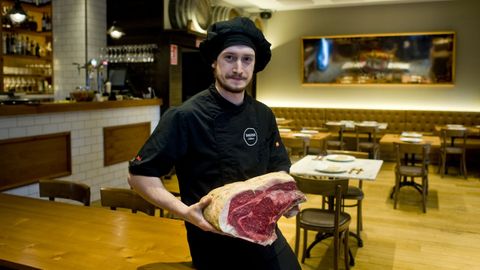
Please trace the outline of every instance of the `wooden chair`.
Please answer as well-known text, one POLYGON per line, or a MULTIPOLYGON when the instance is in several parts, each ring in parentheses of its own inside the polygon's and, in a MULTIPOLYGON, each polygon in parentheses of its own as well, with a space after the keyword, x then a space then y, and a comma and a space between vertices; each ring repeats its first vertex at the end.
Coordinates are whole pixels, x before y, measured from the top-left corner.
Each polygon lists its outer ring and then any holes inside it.
POLYGON ((467 179, 466 154, 467 129, 441 129, 440 134, 441 139, 440 156, 440 167, 441 177, 443 178, 446 172, 448 174, 447 161, 448 156, 459 156, 460 161, 460 165, 459 172, 467 179), (460 143, 455 144, 455 139, 459 139, 460 143))
POLYGON ((377 138, 379 131, 378 125, 365 125, 358 124, 355 125, 356 141, 356 151, 363 152, 369 152, 369 158, 377 159, 380 151, 380 145, 377 138))
POLYGON ((152 204, 144 199, 137 193, 133 189, 119 188, 112 188, 102 187, 100 191, 101 199, 101 205, 106 207, 110 207, 111 210, 115 210, 118 208, 122 208, 131 209, 132 213, 137 213, 137 210, 154 217, 155 213, 156 207, 152 204))
POLYGON ((301 210, 296 217, 296 229, 295 252, 297 256, 299 252, 300 236, 301 229, 303 229, 303 248, 301 262, 304 263, 306 257, 309 257, 311 248, 323 239, 328 237, 333 236, 334 249, 333 264, 335 270, 338 269, 338 261, 340 250, 340 245, 343 241, 344 247, 344 258, 345 268, 349 270, 349 254, 350 256, 350 265, 354 265, 354 260, 348 245, 349 226, 351 219, 349 214, 341 211, 341 204, 342 196, 346 193, 348 186, 348 179, 338 180, 319 180, 293 175, 297 183, 299 190, 307 194, 313 194, 331 197, 329 209, 319 208, 306 208, 301 210), (314 242, 307 248, 307 240, 308 231, 317 231, 318 233, 314 242))
POLYGON ((286 148, 290 158, 296 160, 294 159, 299 159, 303 157, 307 154, 307 144, 305 139, 303 138, 291 137, 286 137, 281 139, 285 147, 286 148))
MULTIPOLYGON (((342 203, 342 207, 357 207, 357 215, 356 234, 350 233, 357 239, 357 243, 359 247, 363 247, 363 241, 361 238, 360 234, 363 229, 362 202, 364 198, 363 185, 363 181, 358 179, 358 186, 350 185, 348 187, 347 193, 343 197, 342 203), (347 204, 344 200, 352 200, 357 202, 351 204, 347 204)), ((365 152, 352 151, 340 150, 327 150, 327 154, 338 154, 349 155, 353 156, 357 158, 368 159, 369 157, 369 153, 365 152)))
POLYGON ((86 206, 90 206, 90 200, 91 194, 89 186, 83 183, 76 182, 63 180, 47 179, 40 179, 39 182, 39 191, 40 197, 48 197, 50 201, 54 201, 56 198, 60 198, 72 200, 80 202, 86 206))
POLYGON ((423 212, 426 213, 426 209, 428 190, 428 168, 429 160, 428 156, 430 152, 430 144, 419 144, 399 143, 395 142, 394 147, 396 155, 395 178, 395 184, 393 193, 394 205, 395 210, 397 207, 398 195, 401 187, 406 186, 413 186, 422 196, 422 202, 423 212), (421 184, 415 182, 416 177, 423 179, 421 184), (411 180, 407 181, 409 177, 411 180))
POLYGON ((325 125, 328 131, 330 132, 331 136, 326 140, 325 145, 325 150, 334 149, 340 150, 344 150, 345 148, 345 143, 343 139, 343 134, 346 128, 345 124, 330 123, 326 123, 325 125))

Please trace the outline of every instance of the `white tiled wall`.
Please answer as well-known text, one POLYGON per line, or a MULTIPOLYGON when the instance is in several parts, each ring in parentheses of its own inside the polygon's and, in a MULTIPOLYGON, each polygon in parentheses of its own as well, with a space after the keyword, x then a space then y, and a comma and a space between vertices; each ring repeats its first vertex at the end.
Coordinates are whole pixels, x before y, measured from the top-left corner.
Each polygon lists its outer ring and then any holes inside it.
MULTIPOLYGON (((160 118, 160 110, 158 105, 151 106, 72 112, 20 116, 0 117, 0 139, 6 139, 71 131, 71 145, 72 175, 63 178, 82 182, 88 184, 91 188, 92 200, 98 200, 100 196, 100 186, 119 187, 127 187, 128 161, 104 167, 103 154, 103 127, 146 122, 150 122, 152 133, 160 118)), ((39 197, 38 185, 34 184, 6 191, 6 193, 36 197, 39 197)))
POLYGON ((54 83, 55 99, 60 100, 65 99, 76 86, 85 86, 86 82, 85 68, 79 70, 73 63, 77 63, 83 66, 90 58, 98 58, 100 48, 106 46, 106 0, 96 0, 92 1, 82 0, 53 0, 53 33, 54 39, 53 43, 54 53, 54 83))

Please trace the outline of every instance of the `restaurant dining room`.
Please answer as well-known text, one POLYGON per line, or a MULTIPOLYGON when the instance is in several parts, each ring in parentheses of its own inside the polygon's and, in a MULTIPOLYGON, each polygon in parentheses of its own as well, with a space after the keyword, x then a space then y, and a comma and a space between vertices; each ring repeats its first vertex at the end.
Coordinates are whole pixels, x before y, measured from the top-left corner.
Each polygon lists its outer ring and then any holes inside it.
POLYGON ((71 269, 284 270, 357 269, 361 270, 480 269, 480 131, 480 1, 470 0, 308 0, 1 0, 0 135, 0 269, 71 269))

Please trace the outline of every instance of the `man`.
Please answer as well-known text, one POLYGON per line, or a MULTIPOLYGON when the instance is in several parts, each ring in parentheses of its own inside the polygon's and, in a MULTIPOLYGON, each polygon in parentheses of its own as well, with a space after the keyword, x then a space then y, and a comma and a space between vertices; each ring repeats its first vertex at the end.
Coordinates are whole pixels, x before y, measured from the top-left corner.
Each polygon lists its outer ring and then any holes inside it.
POLYGON ((288 171, 291 165, 286 150, 281 142, 273 113, 267 106, 255 100, 244 92, 254 73, 264 69, 271 57, 270 45, 263 35, 248 18, 238 17, 232 20, 214 24, 208 29, 207 38, 200 44, 200 52, 210 62, 214 72, 215 82, 206 90, 196 95, 177 108, 173 108, 166 112, 152 135, 140 151, 138 155, 130 164, 130 185, 149 201, 160 207, 168 210, 186 221, 187 236, 194 267, 200 270, 260 269, 264 270, 275 269, 295 270, 300 268, 298 261, 282 234, 277 228, 278 239, 270 246, 263 246, 240 239, 224 235, 204 219, 202 211, 210 202, 205 195, 212 189, 236 181, 244 180, 273 171, 288 171), (181 201, 177 199, 165 189, 159 178, 169 172, 175 166, 180 188, 181 201))

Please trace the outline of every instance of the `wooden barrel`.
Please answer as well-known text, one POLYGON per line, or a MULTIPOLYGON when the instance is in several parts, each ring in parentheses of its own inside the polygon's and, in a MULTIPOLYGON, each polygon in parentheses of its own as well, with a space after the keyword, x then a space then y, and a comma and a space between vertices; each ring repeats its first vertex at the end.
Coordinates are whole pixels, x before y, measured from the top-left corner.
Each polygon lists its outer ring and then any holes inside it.
POLYGON ((253 21, 258 29, 262 32, 263 32, 263 22, 261 18, 258 16, 256 15, 252 15, 248 18, 253 21))
POLYGON ((218 6, 218 5, 213 7, 212 12, 212 23, 228 20, 238 16, 242 16, 241 15, 240 9, 223 6, 218 6))
POLYGON ((169 20, 172 28, 175 29, 179 29, 180 21, 177 14, 178 7, 177 6, 180 1, 174 0, 169 0, 168 4, 168 8, 169 20))
POLYGON ((192 23, 192 27, 193 29, 201 32, 206 31, 208 27, 211 23, 212 17, 212 9, 211 5, 210 0, 187 0, 188 3, 187 8, 188 12, 187 13, 187 25, 190 20, 192 23))
POLYGON ((169 0, 169 4, 168 9, 170 23, 173 29, 187 29, 189 26, 191 30, 201 32, 205 32, 208 27, 211 23, 212 17, 212 9, 210 0, 169 0))

